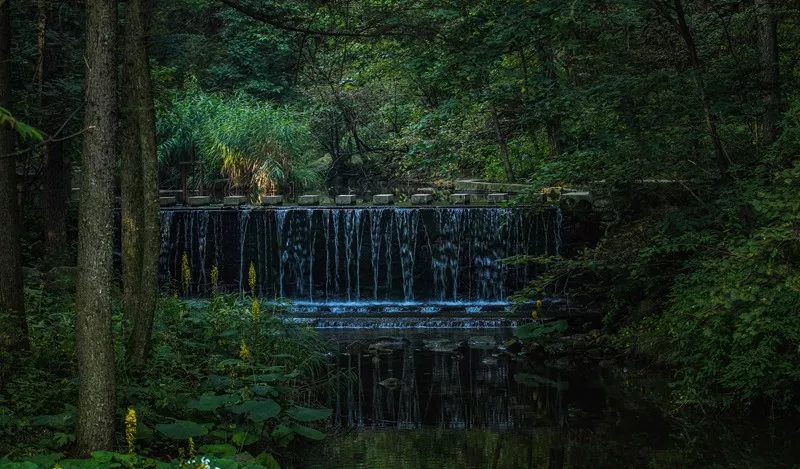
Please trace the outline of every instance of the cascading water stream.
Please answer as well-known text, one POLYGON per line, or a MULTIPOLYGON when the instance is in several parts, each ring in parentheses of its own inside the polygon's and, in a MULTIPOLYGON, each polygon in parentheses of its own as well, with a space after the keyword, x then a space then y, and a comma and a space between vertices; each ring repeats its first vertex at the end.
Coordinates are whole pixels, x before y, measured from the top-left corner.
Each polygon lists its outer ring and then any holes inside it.
POLYGON ((162 211, 160 219, 161 240, 159 262, 159 277, 162 285, 169 285, 171 281, 171 271, 169 263, 170 252, 172 249, 172 240, 171 231, 173 223, 174 211, 162 211))
POLYGON ((247 279, 245 275, 245 244, 247 236, 247 228, 249 220, 250 210, 248 209, 244 209, 239 212, 239 254, 240 261, 239 264, 239 291, 243 293, 247 279))
POLYGON ((414 300, 414 294, 413 290, 414 282, 414 269, 417 237, 418 219, 418 210, 412 209, 397 209, 395 216, 400 256, 403 286, 404 301, 409 302, 414 300))
POLYGON ((264 298, 289 298, 294 304, 341 305, 330 309, 358 312, 378 302, 399 311, 431 304, 432 309, 425 314, 435 314, 436 305, 481 304, 505 304, 508 295, 536 276, 540 268, 534 265, 504 265, 500 259, 514 255, 549 256, 558 255, 560 249, 562 216, 559 210, 527 211, 509 208, 468 207, 376 208, 304 208, 204 210, 175 209, 162 212, 161 280, 164 287, 177 291, 182 255, 188 256, 192 295, 210 295, 208 279, 212 265, 219 269, 218 279, 220 291, 247 293, 249 265, 253 262, 257 276, 257 294, 264 298))

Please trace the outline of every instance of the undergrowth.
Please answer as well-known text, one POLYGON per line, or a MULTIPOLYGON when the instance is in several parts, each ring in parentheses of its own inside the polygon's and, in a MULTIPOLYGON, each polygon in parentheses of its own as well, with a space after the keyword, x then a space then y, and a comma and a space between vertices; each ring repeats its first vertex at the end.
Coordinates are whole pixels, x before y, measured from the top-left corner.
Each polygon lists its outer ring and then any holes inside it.
POLYGON ((291 459, 304 444, 325 438, 318 425, 330 416, 331 410, 317 407, 326 394, 336 393, 334 372, 328 365, 327 350, 312 328, 283 322, 276 307, 264 307, 257 301, 230 296, 218 296, 209 302, 185 302, 168 296, 160 299, 156 316, 151 359, 145 367, 133 368, 124 361, 125 324, 118 307, 114 308, 113 322, 116 346, 118 435, 116 452, 96 452, 90 460, 68 459, 75 437, 74 430, 78 393, 74 330, 74 297, 70 294, 51 294, 36 286, 28 286, 27 297, 32 351, 26 356, 3 356, 0 368, 0 468, 71 467, 280 468, 278 461, 291 459))

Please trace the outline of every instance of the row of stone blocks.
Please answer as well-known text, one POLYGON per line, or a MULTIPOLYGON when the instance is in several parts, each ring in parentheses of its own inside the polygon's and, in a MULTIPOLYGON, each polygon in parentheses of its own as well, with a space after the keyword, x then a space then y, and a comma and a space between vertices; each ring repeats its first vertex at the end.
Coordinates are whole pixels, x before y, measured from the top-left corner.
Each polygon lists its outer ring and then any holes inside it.
MULTIPOLYGON (((434 199, 432 194, 413 194, 410 200, 412 205, 429 205, 433 203, 434 199)), ((300 195, 297 200, 299 206, 314 206, 320 204, 320 195, 300 195)), ((210 205, 212 201, 211 196, 195 196, 187 198, 187 206, 201 206, 210 205)), ((391 194, 375 194, 372 201, 374 205, 392 205, 395 201, 395 196, 391 194)), ((285 197, 278 195, 262 196, 261 204, 265 206, 275 206, 282 205, 285 197)), ((246 204, 248 199, 244 196, 226 196, 223 200, 223 206, 237 206, 246 204)), ((356 205, 356 195, 336 195, 335 204, 341 206, 356 205)), ((466 205, 470 203, 470 194, 450 194, 450 202, 455 205, 466 205)), ((488 194, 488 203, 500 203, 509 199, 509 194, 505 193, 488 194)), ((177 201, 173 195, 168 197, 160 197, 160 205, 165 206, 175 205, 177 201)))

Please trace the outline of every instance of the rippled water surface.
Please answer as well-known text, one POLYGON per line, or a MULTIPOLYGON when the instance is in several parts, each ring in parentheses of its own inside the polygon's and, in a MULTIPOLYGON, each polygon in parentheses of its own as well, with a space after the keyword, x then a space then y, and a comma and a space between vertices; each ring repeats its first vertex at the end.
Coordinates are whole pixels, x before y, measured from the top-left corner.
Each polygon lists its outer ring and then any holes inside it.
POLYGON ((479 331, 435 330, 420 331, 404 330, 323 330, 323 337, 339 346, 338 366, 352 371, 353 379, 342 379, 340 395, 329 404, 335 409, 335 435, 313 449, 297 467, 308 469, 337 468, 391 469, 420 468, 453 469, 559 468, 781 468, 800 467, 798 426, 783 422, 771 427, 744 422, 726 423, 712 417, 684 419, 668 418, 657 404, 663 398, 666 384, 632 369, 582 364, 525 364, 503 351, 503 342, 510 337, 510 331, 499 329, 479 331))

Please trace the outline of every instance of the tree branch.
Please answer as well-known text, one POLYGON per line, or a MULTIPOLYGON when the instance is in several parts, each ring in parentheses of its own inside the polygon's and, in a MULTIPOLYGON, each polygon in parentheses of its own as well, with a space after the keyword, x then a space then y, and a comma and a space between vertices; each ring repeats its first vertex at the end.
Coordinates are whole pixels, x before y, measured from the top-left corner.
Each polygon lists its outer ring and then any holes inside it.
POLYGON ((306 34, 307 35, 337 37, 368 38, 377 38, 391 36, 422 37, 417 33, 413 32, 397 31, 399 25, 387 25, 384 30, 370 31, 341 31, 312 29, 310 28, 289 24, 293 20, 286 18, 285 12, 277 11, 268 11, 257 9, 243 3, 238 0, 219 0, 225 5, 249 17, 267 24, 281 30, 306 34))

